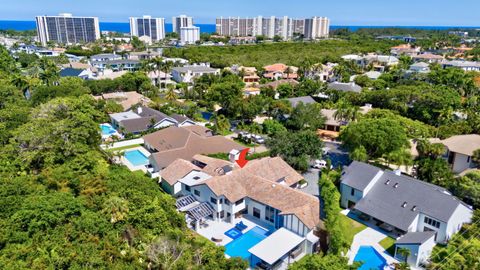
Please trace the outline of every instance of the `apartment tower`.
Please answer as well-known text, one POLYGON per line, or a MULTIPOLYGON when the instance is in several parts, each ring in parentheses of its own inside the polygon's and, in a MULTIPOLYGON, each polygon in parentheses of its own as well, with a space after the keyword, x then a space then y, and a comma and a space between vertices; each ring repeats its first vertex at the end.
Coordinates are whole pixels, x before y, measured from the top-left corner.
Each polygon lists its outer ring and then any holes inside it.
POLYGON ((172 31, 179 34, 182 27, 193 27, 193 18, 185 15, 179 15, 181 16, 173 17, 172 20, 172 24, 173 28, 172 31))
POLYGON ((130 17, 130 31, 132 38, 133 36, 142 37, 146 37, 150 43, 161 40, 165 38, 165 18, 153 18, 149 16, 144 15, 143 17, 130 17))
POLYGON ((36 21, 37 33, 39 42, 44 46, 50 41, 63 44, 72 44, 92 42, 100 38, 100 30, 98 17, 75 17, 68 13, 63 13, 56 16, 37 16, 36 21))

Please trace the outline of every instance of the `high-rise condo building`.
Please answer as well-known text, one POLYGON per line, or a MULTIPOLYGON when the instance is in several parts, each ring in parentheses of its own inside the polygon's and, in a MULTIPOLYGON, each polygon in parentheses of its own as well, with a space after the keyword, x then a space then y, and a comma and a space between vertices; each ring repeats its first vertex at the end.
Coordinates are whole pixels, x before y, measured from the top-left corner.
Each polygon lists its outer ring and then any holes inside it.
POLYGON ((180 29, 183 27, 192 27, 193 25, 193 18, 185 15, 179 15, 181 16, 173 17, 172 20, 172 27, 173 27, 172 31, 176 33, 180 34, 180 29))
POLYGON ((149 43, 161 40, 165 38, 165 18, 153 18, 149 16, 144 15, 143 17, 130 17, 130 30, 131 36, 136 36, 149 43))
POLYGON ((75 17, 67 13, 63 13, 56 16, 37 16, 36 19, 37 33, 39 41, 45 46, 49 41, 53 41, 57 43, 70 44, 93 42, 100 38, 100 31, 98 17, 75 17))
POLYGON ((282 17, 265 17, 259 16, 252 18, 247 18, 233 17, 225 18, 221 17, 216 19, 216 32, 221 35, 228 36, 253 36, 262 35, 268 38, 272 38, 275 36, 279 36, 285 40, 291 39, 295 34, 302 35, 308 39, 314 39, 328 37, 329 31, 329 19, 325 17, 315 17, 307 19, 293 19, 286 16, 282 17))
POLYGON ((181 43, 186 44, 194 44, 196 41, 200 40, 200 28, 196 26, 192 26, 190 27, 181 27, 180 30, 180 39, 181 43))

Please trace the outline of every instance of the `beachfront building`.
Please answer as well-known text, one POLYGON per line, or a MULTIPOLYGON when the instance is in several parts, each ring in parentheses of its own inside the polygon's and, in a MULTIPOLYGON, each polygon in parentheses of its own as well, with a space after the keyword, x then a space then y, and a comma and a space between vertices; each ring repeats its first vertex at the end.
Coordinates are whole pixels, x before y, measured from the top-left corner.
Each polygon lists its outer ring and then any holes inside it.
POLYGON ((248 260, 252 269, 257 266, 263 269, 286 269, 290 263, 318 250, 318 237, 313 233, 320 221, 320 203, 317 197, 299 191, 295 187, 304 178, 279 157, 269 157, 251 161, 241 168, 234 161, 238 159, 238 150, 232 150, 229 154, 230 161, 211 158, 203 155, 194 155, 191 160, 177 159, 161 172, 161 184, 165 191, 177 197, 177 208, 186 214, 187 225, 201 235, 224 246, 229 257, 238 256, 248 260), (254 240, 248 241, 250 236, 255 236, 254 240))
POLYGON ((181 16, 173 17, 172 20, 172 31, 176 33, 180 34, 182 26, 183 27, 192 27, 193 25, 193 18, 186 15, 179 15, 181 16))
POLYGON ((196 42, 200 40, 200 28, 196 26, 190 26, 186 27, 181 27, 180 30, 180 40, 182 44, 195 44, 196 42))
POLYGON ((98 39, 100 39, 100 31, 98 17, 75 17, 68 13, 62 13, 57 16, 37 16, 36 19, 37 34, 39 42, 45 47, 49 41, 51 41, 62 44, 73 44, 93 42, 98 39))
POLYGON ((302 36, 308 39, 315 39, 328 37, 330 21, 325 17, 315 17, 304 19, 294 19, 286 16, 282 17, 274 17, 276 16, 266 17, 259 16, 251 18, 230 17, 226 18, 222 17, 216 19, 216 31, 219 35, 228 36, 239 36, 241 37, 262 35, 271 39, 278 36, 285 40, 289 40, 296 35, 302 36))
POLYGON ((148 44, 151 44, 152 42, 156 42, 165 38, 165 18, 153 18, 150 16, 145 15, 142 17, 130 17, 130 33, 132 37, 134 36, 138 37, 142 40, 147 41, 148 44))

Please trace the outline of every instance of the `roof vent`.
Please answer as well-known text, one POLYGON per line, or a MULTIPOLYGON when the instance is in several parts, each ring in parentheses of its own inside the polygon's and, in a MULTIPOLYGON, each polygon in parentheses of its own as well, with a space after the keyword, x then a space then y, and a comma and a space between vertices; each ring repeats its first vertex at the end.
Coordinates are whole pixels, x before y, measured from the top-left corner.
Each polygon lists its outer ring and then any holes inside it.
POLYGON ((416 205, 414 205, 411 210, 412 211, 416 211, 416 207, 417 209, 416 205))
POLYGON ((200 177, 198 176, 194 176, 193 179, 196 180, 200 180, 200 177))
POLYGON ((404 208, 407 206, 407 202, 404 202, 402 205, 403 209, 404 208))
POLYGON ((397 188, 398 187, 398 183, 395 183, 393 187, 393 188, 397 188))
POLYGON ((385 183, 385 185, 388 185, 390 182, 391 181, 387 179, 385 183))

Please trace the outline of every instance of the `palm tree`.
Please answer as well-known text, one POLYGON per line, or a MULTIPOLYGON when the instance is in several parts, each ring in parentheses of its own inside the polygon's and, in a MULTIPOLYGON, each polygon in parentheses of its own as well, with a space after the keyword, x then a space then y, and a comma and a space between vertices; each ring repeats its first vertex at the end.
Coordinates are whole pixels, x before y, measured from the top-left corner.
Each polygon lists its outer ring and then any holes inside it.
POLYGON ((158 71, 157 76, 158 87, 161 88, 160 77, 160 72, 162 68, 163 63, 163 59, 160 57, 156 57, 151 60, 152 67, 153 71, 154 69, 157 73, 158 71))
POLYGON ((404 262, 407 263, 408 257, 409 255, 410 257, 411 253, 410 249, 406 248, 399 248, 397 249, 397 253, 398 253, 404 258, 404 262))
POLYGON ((173 67, 175 65, 170 61, 164 61, 161 66, 162 73, 163 71, 165 75, 165 84, 167 83, 168 75, 173 67))
POLYGON ((350 103, 344 100, 342 100, 337 103, 337 108, 333 115, 336 120, 346 121, 344 122, 356 121, 359 117, 359 108, 356 106, 351 105, 350 103))
POLYGON ((168 86, 167 84, 167 91, 165 95, 165 98, 170 101, 172 102, 176 100, 177 98, 177 96, 175 92, 175 88, 174 85, 169 84, 168 86))
POLYGON ((287 74, 286 79, 289 79, 290 75, 291 74, 293 73, 293 69, 289 66, 287 66, 285 70, 286 76, 287 74))
POLYGON ((44 69, 40 75, 40 79, 47 85, 52 85, 59 80, 60 77, 58 71, 56 67, 54 68, 49 68, 45 70, 44 69))
POLYGON ((104 213, 109 215, 110 217, 110 222, 112 223, 116 223, 125 219, 129 211, 128 205, 128 201, 122 198, 116 196, 112 196, 105 201, 103 207, 103 211, 104 213))
POLYGON ((230 129, 230 123, 228 119, 223 115, 215 115, 213 120, 215 124, 214 123, 214 128, 215 132, 220 133, 227 131, 230 129))

